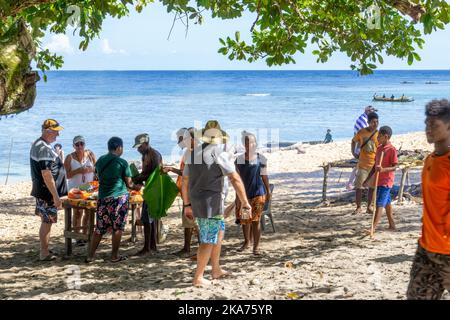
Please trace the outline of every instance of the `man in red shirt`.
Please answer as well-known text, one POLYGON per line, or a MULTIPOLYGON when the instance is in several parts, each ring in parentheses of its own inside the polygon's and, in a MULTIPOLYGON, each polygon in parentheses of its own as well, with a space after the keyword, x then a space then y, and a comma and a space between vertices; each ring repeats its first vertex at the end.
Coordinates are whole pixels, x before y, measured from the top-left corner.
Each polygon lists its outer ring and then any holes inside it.
POLYGON ((388 126, 381 127, 377 138, 379 145, 376 152, 375 160, 375 164, 365 184, 372 178, 375 172, 379 173, 377 188, 376 211, 374 225, 374 231, 380 220, 383 209, 385 209, 389 224, 388 230, 396 231, 391 204, 391 197, 390 193, 394 183, 395 173, 398 164, 397 149, 391 144, 390 139, 392 135, 392 129, 388 126), (380 165, 381 155, 384 154, 381 164, 380 165))

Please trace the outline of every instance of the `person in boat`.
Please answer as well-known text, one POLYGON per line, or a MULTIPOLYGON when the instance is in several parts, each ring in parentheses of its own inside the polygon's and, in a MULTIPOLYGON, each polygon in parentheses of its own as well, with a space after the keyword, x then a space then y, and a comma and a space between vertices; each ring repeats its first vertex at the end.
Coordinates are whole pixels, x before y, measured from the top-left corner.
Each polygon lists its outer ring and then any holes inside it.
POLYGON ((391 98, 393 101, 395 97, 394 96, 393 94, 391 97, 391 98))
POLYGON ((385 98, 386 98, 386 95, 384 93, 382 97, 385 98))

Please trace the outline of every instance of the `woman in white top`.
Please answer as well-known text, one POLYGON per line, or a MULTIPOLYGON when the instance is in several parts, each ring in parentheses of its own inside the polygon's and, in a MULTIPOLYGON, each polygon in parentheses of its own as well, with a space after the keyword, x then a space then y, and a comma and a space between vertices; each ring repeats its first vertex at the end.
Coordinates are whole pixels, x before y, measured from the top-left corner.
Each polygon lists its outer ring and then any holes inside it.
MULTIPOLYGON (((94 154, 92 151, 85 149, 85 139, 81 136, 76 136, 73 140, 73 144, 75 151, 68 155, 65 160, 64 164, 68 181, 68 189, 76 188, 83 184, 84 184, 94 181, 94 176, 96 159, 94 154)), ((87 223, 88 218, 85 213, 83 217, 83 210, 74 210, 73 227, 76 228, 83 226, 83 233, 87 234, 87 223)), ((85 242, 81 241, 77 241, 77 244, 84 244, 85 242)))

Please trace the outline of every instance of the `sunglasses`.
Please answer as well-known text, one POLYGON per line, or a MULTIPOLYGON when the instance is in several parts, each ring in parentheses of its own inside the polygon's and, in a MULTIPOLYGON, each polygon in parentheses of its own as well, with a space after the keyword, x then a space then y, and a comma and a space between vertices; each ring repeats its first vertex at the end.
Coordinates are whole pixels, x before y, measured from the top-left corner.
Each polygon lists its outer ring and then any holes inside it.
POLYGON ((76 147, 83 146, 86 144, 83 142, 79 142, 75 144, 76 147))

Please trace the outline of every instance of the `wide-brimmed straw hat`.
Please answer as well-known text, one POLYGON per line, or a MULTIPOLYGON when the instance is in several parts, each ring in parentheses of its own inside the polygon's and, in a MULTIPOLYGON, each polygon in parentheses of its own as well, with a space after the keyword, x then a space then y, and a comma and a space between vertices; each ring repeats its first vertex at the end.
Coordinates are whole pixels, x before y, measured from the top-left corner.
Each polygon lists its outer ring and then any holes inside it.
POLYGON ((204 130, 203 128, 202 131, 202 135, 200 138, 201 141, 205 143, 212 144, 222 144, 226 143, 229 139, 228 135, 225 131, 221 129, 219 122, 216 120, 211 120, 206 123, 204 130))

